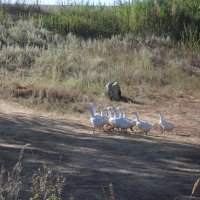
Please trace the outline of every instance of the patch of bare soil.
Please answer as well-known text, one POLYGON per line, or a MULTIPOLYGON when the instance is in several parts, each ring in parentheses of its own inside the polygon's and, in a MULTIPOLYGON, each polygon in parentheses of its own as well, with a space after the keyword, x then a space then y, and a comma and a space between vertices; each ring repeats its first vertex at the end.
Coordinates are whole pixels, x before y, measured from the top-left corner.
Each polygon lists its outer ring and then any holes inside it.
POLYGON ((32 144, 25 149, 23 159, 23 173, 24 191, 20 194, 22 199, 27 199, 31 192, 24 189, 30 189, 31 177, 36 170, 44 164, 61 172, 66 178, 66 183, 64 187, 62 199, 66 200, 73 196, 77 200, 81 200, 110 199, 109 190, 109 184, 113 183, 115 200, 164 200, 175 199, 175 197, 190 196, 194 182, 200 177, 200 130, 200 99, 194 98, 184 98, 174 101, 168 101, 164 103, 157 103, 146 105, 123 104, 129 117, 134 117, 131 113, 134 111, 139 111, 142 119, 144 119, 154 123, 158 122, 158 116, 155 111, 159 110, 163 112, 166 118, 174 122, 177 126, 176 130, 172 133, 162 133, 157 130, 152 130, 149 135, 134 133, 130 131, 126 134, 114 132, 102 132, 98 130, 93 135, 89 121, 88 113, 59 115, 54 113, 44 113, 40 111, 26 108, 17 104, 0 101, 0 166, 3 164, 6 169, 12 168, 17 161, 21 148, 28 143, 32 144))

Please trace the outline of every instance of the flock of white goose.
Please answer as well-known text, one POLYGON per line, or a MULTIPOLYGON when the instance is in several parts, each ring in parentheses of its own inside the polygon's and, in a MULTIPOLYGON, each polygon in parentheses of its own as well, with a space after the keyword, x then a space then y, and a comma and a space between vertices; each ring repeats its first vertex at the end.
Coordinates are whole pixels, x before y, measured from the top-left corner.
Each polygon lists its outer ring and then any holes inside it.
MULTIPOLYGON (((117 129, 115 130, 126 132, 129 128, 132 132, 133 130, 134 125, 135 126, 142 132, 146 133, 146 135, 152 129, 154 125, 148 122, 146 122, 140 119, 139 116, 138 112, 133 112, 134 115, 135 113, 136 118, 134 119, 130 118, 125 115, 124 108, 122 107, 111 106, 101 110, 99 113, 96 110, 94 103, 89 103, 87 107, 88 110, 90 114, 90 121, 93 127, 93 132, 94 134, 96 128, 100 128, 104 130, 105 130, 105 126, 107 130, 112 130, 117 129)), ((170 122, 163 118, 163 116, 161 112, 157 111, 159 115, 159 124, 162 128, 162 132, 165 131, 172 131, 175 127, 175 125, 171 122, 170 122)))

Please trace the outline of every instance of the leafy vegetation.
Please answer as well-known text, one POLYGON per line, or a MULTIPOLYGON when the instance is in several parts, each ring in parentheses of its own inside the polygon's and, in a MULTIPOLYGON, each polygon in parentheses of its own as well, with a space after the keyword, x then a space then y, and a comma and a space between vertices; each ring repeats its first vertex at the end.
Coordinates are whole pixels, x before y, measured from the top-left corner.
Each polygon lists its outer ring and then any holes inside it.
POLYGON ((17 19, 22 19, 33 18, 40 24, 55 33, 66 35, 70 32, 78 36, 86 38, 106 37, 109 38, 115 35, 131 33, 135 35, 152 35, 168 37, 169 36, 176 41, 184 40, 186 42, 193 40, 199 43, 200 35, 200 27, 199 23, 200 17, 200 2, 197 0, 188 1, 176 0, 170 0, 166 1, 162 0, 147 0, 141 1, 137 0, 132 3, 118 1, 118 5, 113 6, 91 5, 83 2, 77 5, 70 5, 55 7, 51 9, 43 10, 38 6, 26 6, 17 4, 14 6, 4 6, 2 12, 11 13, 17 19))

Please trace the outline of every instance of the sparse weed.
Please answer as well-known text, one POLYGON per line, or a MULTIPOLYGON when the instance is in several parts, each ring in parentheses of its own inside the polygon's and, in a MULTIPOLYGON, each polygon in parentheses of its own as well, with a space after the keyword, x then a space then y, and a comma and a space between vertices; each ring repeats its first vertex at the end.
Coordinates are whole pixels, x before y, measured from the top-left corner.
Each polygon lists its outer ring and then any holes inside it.
MULTIPOLYGON (((64 185, 65 179, 62 175, 51 169, 44 166, 43 169, 39 168, 37 172, 35 172, 32 178, 32 185, 33 183, 32 192, 32 196, 34 196, 29 199, 31 200, 39 200, 43 199, 50 200, 61 200, 61 195, 62 189, 64 185)), ((22 158, 26 147, 30 146, 30 144, 26 144, 22 149, 21 151, 17 162, 13 168, 11 172, 7 172, 2 165, 0 175, 0 199, 3 200, 15 200, 19 199, 19 192, 23 192, 23 184, 21 176, 22 166, 22 158)))
POLYGON ((18 199, 18 195, 21 188, 22 183, 21 180, 21 175, 22 167, 21 160, 23 156, 24 150, 30 144, 26 144, 22 149, 19 156, 17 163, 16 163, 11 172, 6 172, 6 171, 3 166, 1 167, 0 178, 0 199, 4 200, 11 199, 9 200, 14 200, 18 199))
MULTIPOLYGON (((200 184, 200 178, 198 178, 196 182, 194 184, 191 195, 190 196, 189 200, 194 199, 192 198, 195 193, 200 191, 200 186, 199 188, 200 184)), ((195 198, 195 197, 194 196, 194 198, 195 198)))
POLYGON ((53 200, 59 200, 61 199, 61 195, 62 189, 64 185, 65 179, 55 171, 44 166, 43 169, 41 169, 39 168, 37 172, 35 172, 32 178, 32 181, 33 185, 32 189, 33 197, 29 199, 31 200, 38 200, 42 199, 53 200))

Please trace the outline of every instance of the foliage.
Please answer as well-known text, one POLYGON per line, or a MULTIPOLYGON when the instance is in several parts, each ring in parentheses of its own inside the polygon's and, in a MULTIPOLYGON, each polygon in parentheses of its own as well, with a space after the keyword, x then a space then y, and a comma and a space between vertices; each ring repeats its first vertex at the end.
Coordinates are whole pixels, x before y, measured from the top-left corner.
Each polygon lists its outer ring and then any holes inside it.
POLYGON ((147 35, 149 36, 153 34, 159 36, 170 37, 176 41, 182 41, 187 42, 193 40, 198 43, 200 38, 200 26, 199 22, 200 18, 200 0, 166 0, 168 1, 160 0, 145 0, 143 1, 138 0, 131 2, 121 1, 115 6, 90 5, 83 1, 79 4, 75 5, 70 4, 63 6, 54 7, 51 9, 42 10, 38 5, 32 6, 26 6, 18 4, 10 6, 4 6, 0 16, 1 21, 3 16, 10 12, 15 20, 22 19, 33 19, 38 23, 55 33, 66 35, 70 32, 78 36, 86 38, 99 38, 104 37, 109 38, 115 35, 131 33, 135 35, 147 35), (13 12, 15 7, 17 11, 13 12))
POLYGON ((60 200, 61 198, 61 193, 64 183, 65 179, 63 177, 53 170, 48 168, 45 165, 43 169, 43 170, 39 168, 37 172, 36 171, 32 178, 33 188, 32 187, 33 194, 33 198, 30 198, 30 200, 38 200, 42 199, 51 200, 60 200))

